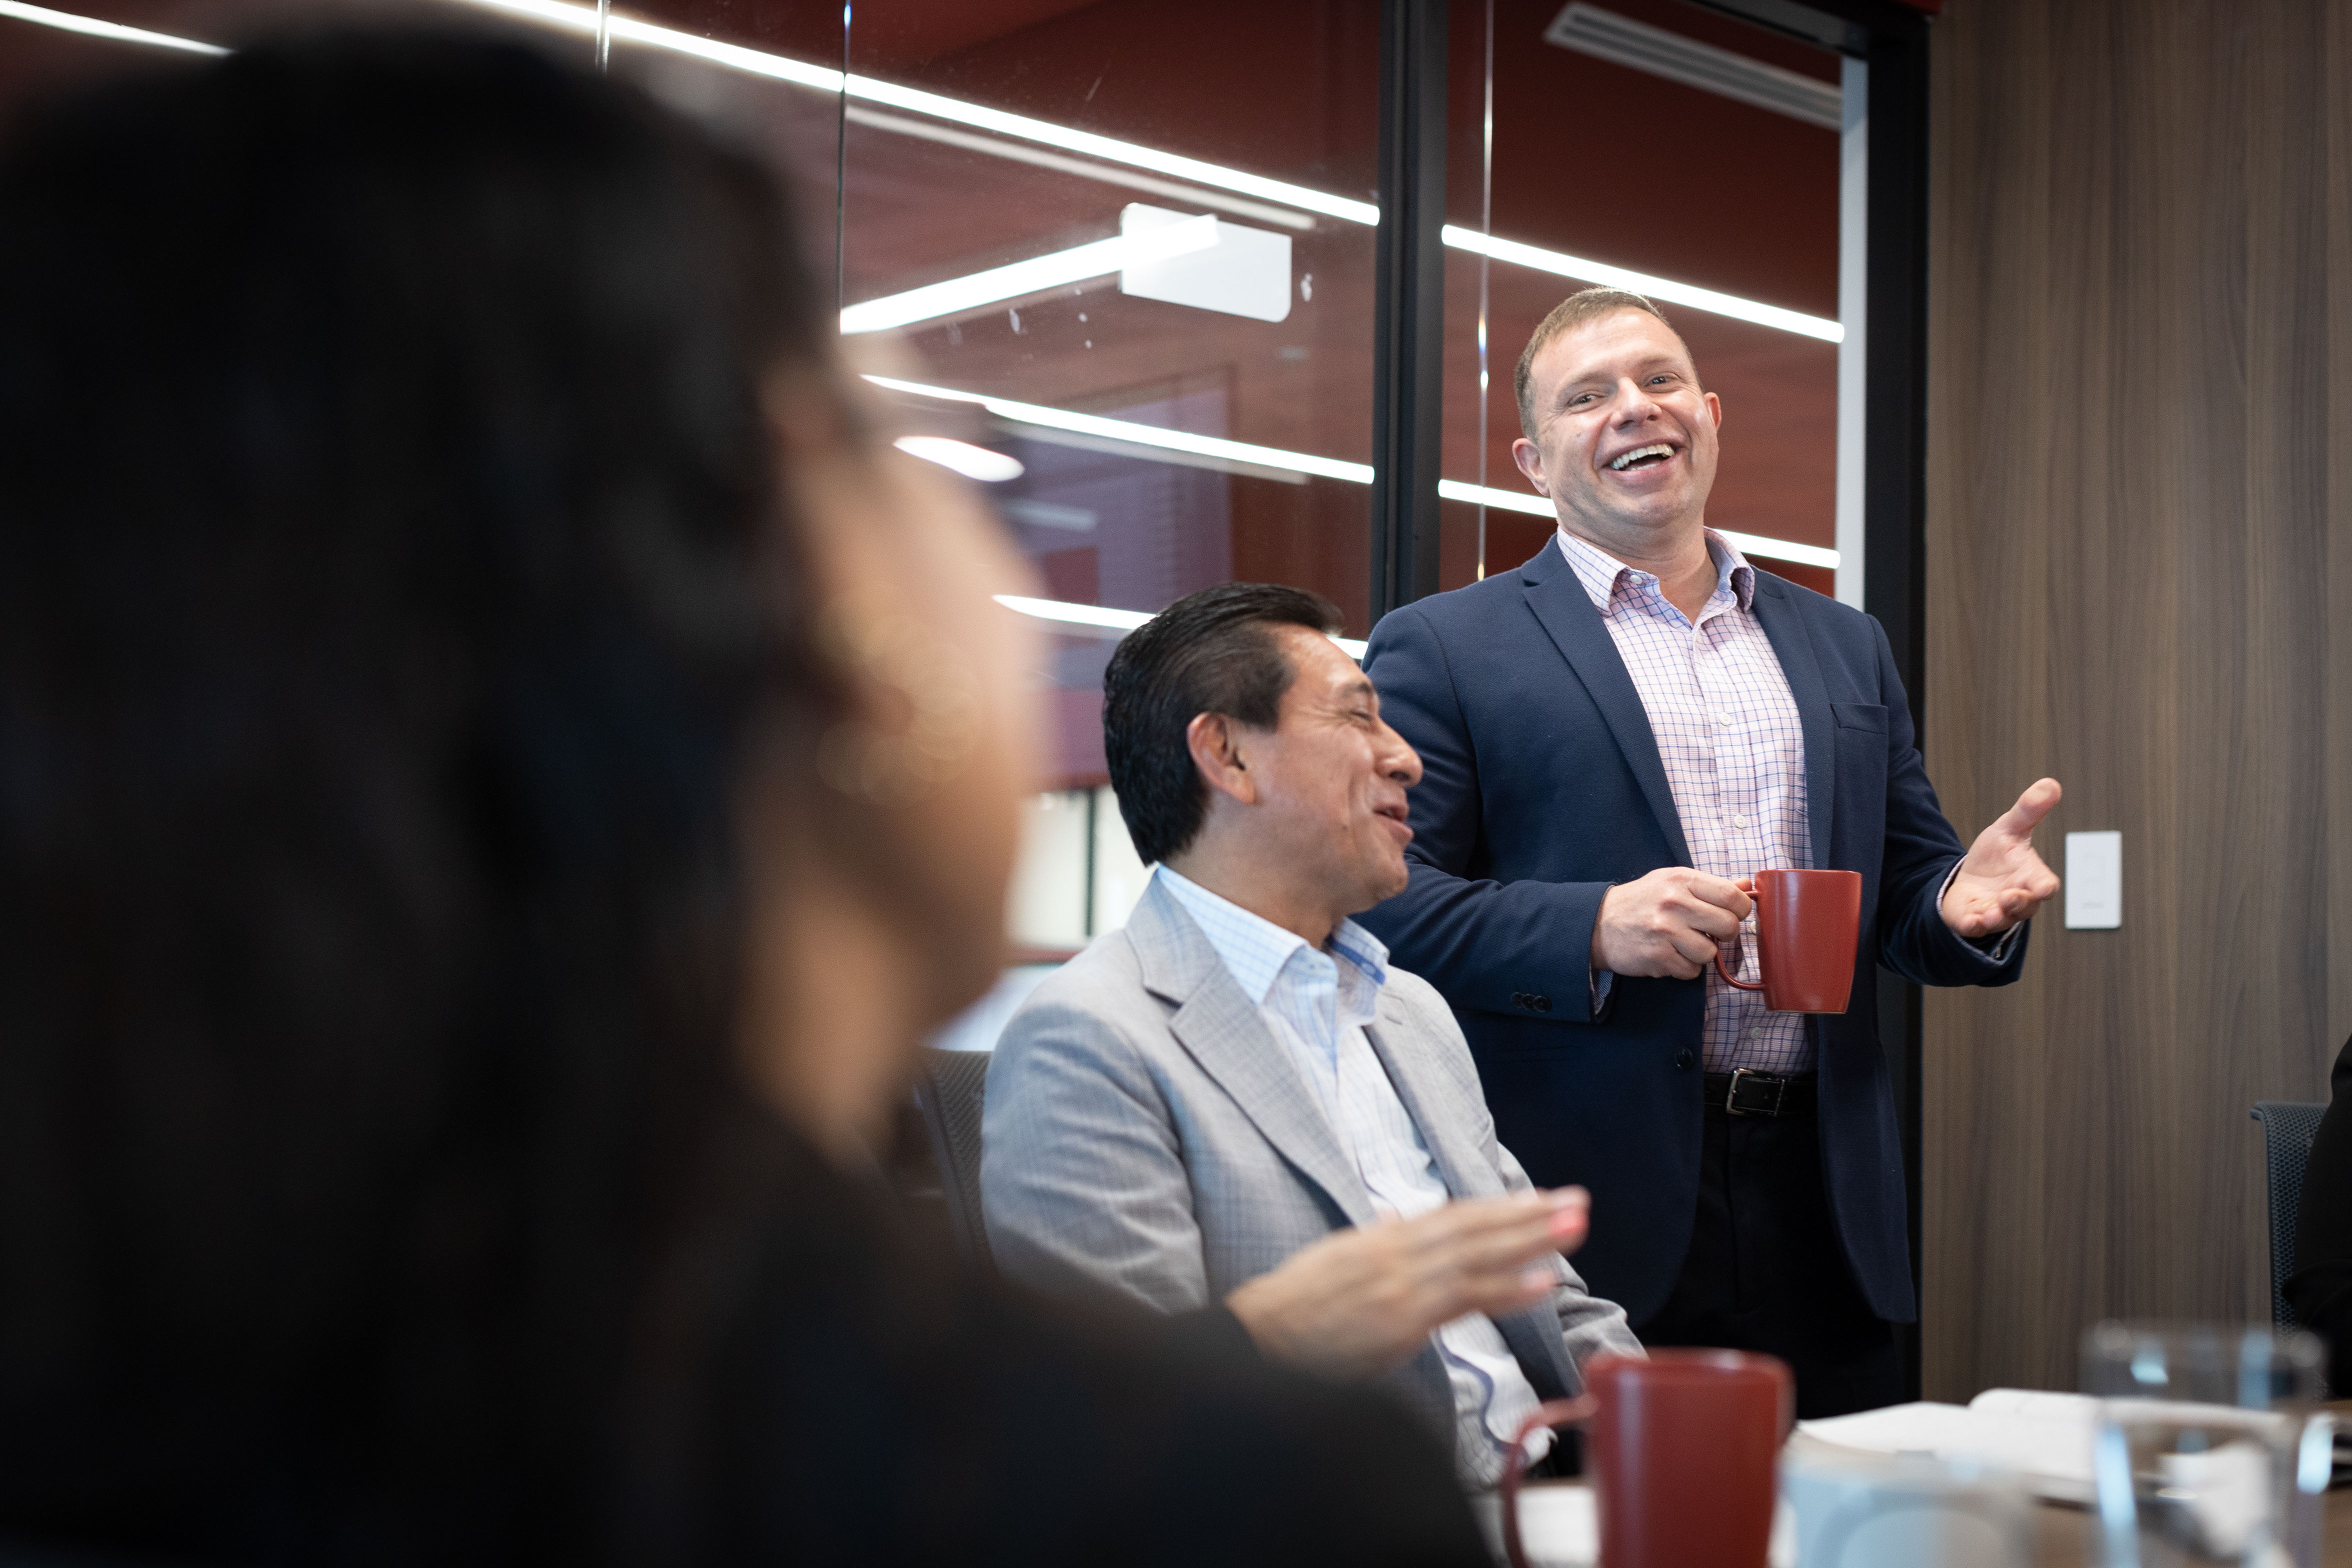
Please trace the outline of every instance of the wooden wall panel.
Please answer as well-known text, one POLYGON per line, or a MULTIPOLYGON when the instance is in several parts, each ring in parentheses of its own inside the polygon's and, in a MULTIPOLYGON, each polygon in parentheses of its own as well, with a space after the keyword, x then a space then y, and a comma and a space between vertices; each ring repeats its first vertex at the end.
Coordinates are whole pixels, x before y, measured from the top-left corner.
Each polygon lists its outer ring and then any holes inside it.
MULTIPOLYGON (((2324 140, 2331 174, 2325 195, 2328 268, 2328 623, 2332 633, 2319 659, 2326 681, 2325 760, 2328 816, 2324 851, 2330 893, 2327 945, 2332 955, 2352 954, 2352 266, 2345 263, 2352 255, 2352 112, 2330 114, 2316 133, 2324 140)), ((2340 97, 2352 82, 2352 6, 2330 6, 2322 53, 2328 83, 2340 97)), ((2352 1020, 2352 963, 2339 960, 2329 965, 2328 1020, 2333 1027, 2352 1020)))
POLYGON ((2324 1099, 2327 1064, 2352 1025, 2352 34, 2351 0, 1955 0, 1934 35, 1926 752, 1950 816, 1971 834, 2044 772, 2068 790, 2041 840, 2056 864, 2068 829, 2123 831, 2126 910, 2120 931, 2065 931, 2055 913, 2038 922, 2026 979, 2005 991, 1930 992, 1925 1031, 1925 1381, 1929 1397, 1962 1397, 1996 1384, 2071 1388, 2081 1326, 2107 1314, 2259 1319, 2268 1310, 2256 1099, 2324 1099))

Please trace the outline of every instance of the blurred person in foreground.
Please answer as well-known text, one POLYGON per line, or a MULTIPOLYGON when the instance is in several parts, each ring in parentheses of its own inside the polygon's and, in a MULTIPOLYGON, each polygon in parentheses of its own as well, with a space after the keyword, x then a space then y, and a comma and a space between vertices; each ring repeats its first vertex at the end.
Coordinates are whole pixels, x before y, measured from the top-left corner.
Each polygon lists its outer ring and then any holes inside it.
MULTIPOLYGON (((273 43, 58 104, 18 128, 0 163, 0 1546, 160 1562, 1464 1563, 1483 1555, 1439 1448, 1382 1401, 1262 1363, 1236 1316, 1213 1308, 1177 1325, 1044 1308, 964 1277, 897 1232, 868 1157, 924 1034, 992 980, 1029 742, 1021 634, 985 590, 1020 585, 1015 563, 970 501, 885 442, 833 358, 832 298, 805 274, 782 199, 762 170, 638 95, 493 40, 323 34, 273 43)), ((1309 1291, 1289 1331, 1332 1306, 1309 1291)))
MULTIPOLYGON (((1340 620, 1328 601, 1292 587, 1234 583, 1189 595, 1123 641, 1105 671, 1105 742, 1110 778, 1139 856, 1159 867, 1129 921, 1044 982, 1008 1023, 989 1066, 981 1184, 992 1251, 1005 1271, 1049 1290, 1097 1286, 1167 1312, 1223 1300, 1244 1315, 1314 1250, 1386 1238, 1402 1250, 1461 1201, 1525 1204, 1531 1233, 1552 1245, 1531 1264, 1496 1236, 1496 1264, 1520 1268, 1511 1291, 1374 1353, 1328 1337, 1295 1348, 1339 1375, 1381 1375, 1453 1443, 1457 1475, 1473 1488, 1494 1485, 1522 1425, 1541 1402, 1580 1393, 1582 1363, 1597 1352, 1642 1353, 1617 1305, 1592 1298, 1562 1257, 1584 1240, 1588 1205, 1581 1190, 1538 1194, 1496 1133, 1462 1030, 1431 985, 1391 963, 1381 943, 1349 918, 1405 887, 1406 795, 1422 773, 1414 751, 1381 719, 1378 692, 1331 637, 1340 620)), ((1404 1268, 1363 1277, 1354 1293, 1372 1299, 1404 1268)))

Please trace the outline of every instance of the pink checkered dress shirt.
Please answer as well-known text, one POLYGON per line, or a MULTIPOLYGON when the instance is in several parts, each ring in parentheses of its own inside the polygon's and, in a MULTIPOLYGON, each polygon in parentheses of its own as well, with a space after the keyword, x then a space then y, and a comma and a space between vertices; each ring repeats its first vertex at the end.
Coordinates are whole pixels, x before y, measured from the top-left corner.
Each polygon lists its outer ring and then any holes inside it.
MULTIPOLYGON (((1694 624, 1666 599, 1654 574, 1627 566, 1561 529, 1557 542, 1604 620, 1647 714, 1695 868, 1727 879, 1764 868, 1809 868, 1812 863, 1801 718, 1776 654, 1753 609, 1754 570, 1719 533, 1706 532, 1718 583, 1694 624)), ((1804 1015, 1769 1013, 1760 994, 1727 986, 1710 965, 1706 973, 1701 1058, 1707 1072, 1750 1068, 1786 1074, 1813 1070, 1813 1049, 1804 1015)), ((1740 978, 1757 979, 1753 916, 1741 943, 1740 978)), ((1595 975, 1597 994, 1604 994, 1610 976, 1595 975)))

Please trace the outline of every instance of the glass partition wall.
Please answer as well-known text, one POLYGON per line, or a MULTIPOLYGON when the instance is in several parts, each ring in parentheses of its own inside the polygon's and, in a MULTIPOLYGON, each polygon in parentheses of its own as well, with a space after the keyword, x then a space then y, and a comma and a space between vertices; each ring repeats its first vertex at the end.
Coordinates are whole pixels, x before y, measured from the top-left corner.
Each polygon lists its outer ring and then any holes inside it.
POLYGON ((1840 58, 1832 50, 1685 0, 655 0, 612 9, 562 0, 69 0, 49 8, 0 3, 0 95, 9 98, 234 41, 255 26, 327 14, 516 26, 720 120, 791 171, 813 237, 831 247, 847 351, 939 456, 973 474, 1035 570, 1035 588, 1014 606, 1050 632, 1036 679, 1053 710, 1053 745, 1012 910, 1023 959, 1051 963, 1124 920, 1144 879, 1106 788, 1099 718, 1101 669, 1122 632, 1189 591, 1226 580, 1279 580, 1330 596, 1356 639, 1370 631, 1382 30, 1415 3, 1446 26, 1443 404, 1413 414, 1442 422, 1440 586, 1454 587, 1532 555, 1552 525, 1512 465, 1512 367, 1531 327, 1561 297, 1593 281, 1641 289, 1664 301, 1727 409, 1712 516, 1765 566, 1828 593, 1836 562, 1840 58))
POLYGON ((1451 10, 1441 583, 1450 588, 1524 562, 1551 536, 1550 511, 1517 474, 1509 449, 1519 432, 1512 371, 1533 328, 1568 293, 1597 282, 1632 289, 1658 300, 1690 346, 1705 384, 1722 397, 1721 465, 1707 515, 1763 567, 1824 594, 1834 594, 1838 388, 1841 60, 1834 53, 1683 0, 1456 0, 1451 10))
POLYGON ((1088 4, 992 7, 859 7, 851 14, 840 186, 844 323, 852 348, 920 427, 985 447, 1007 461, 987 489, 1037 576, 1022 606, 1050 634, 1038 680, 1051 707, 1053 748, 1011 914, 1022 956, 1051 962, 1124 921, 1145 879, 1107 789, 1100 721, 1102 669, 1123 631, 1185 594, 1228 580, 1276 581, 1314 588, 1339 605, 1352 637, 1369 633, 1366 498, 1371 466, 1371 347, 1380 11, 1357 0, 1298 0, 1281 5, 1098 0, 1088 4))

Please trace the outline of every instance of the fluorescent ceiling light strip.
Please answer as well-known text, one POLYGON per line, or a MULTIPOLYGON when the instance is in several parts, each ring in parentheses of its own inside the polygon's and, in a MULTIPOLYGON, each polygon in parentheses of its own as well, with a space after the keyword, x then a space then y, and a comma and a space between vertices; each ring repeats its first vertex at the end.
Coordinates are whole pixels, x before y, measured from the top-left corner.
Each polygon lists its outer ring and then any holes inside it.
MULTIPOLYGON (((1782 560, 1834 570, 1840 566, 1841 557, 1837 550, 1779 540, 1718 527, 1715 530, 1745 555, 1782 560)), ((1528 514, 1551 521, 1556 515, 1549 500, 1531 493, 1482 487, 1456 480, 1440 479, 1439 492, 1442 499, 1528 514)))
POLYGON ((1745 555, 1761 556, 1837 571, 1841 562, 1840 552, 1833 549, 1786 542, 1717 527, 1716 531, 1745 555))
POLYGON ((994 601, 1021 614, 1055 622, 1128 632, 1136 629, 1155 617, 1150 613, 1007 595, 995 595, 994 601))
POLYGON ((1374 470, 1368 465, 1059 409, 869 374, 864 378, 876 385, 912 395, 974 405, 1006 421, 1102 437, 1142 446, 1203 455, 1369 486, 1374 470))
MULTIPOLYGON (((1297 186, 852 75, 849 94, 1035 141, 1361 223, 1377 223, 1378 208, 1297 186)), ((1371 466, 869 375, 868 382, 910 395, 977 405, 1005 420, 1369 485, 1371 466)), ((1843 337, 1840 323, 1445 225, 1445 244, 1566 277, 1612 286, 1835 342, 1843 337)), ((838 71, 614 16, 608 24, 614 36, 828 92, 841 91, 845 78, 838 71)), ((0 16, 110 40, 214 55, 230 52, 220 46, 7 0, 0 0, 0 16)), ((593 8, 551 0, 472 0, 476 4, 593 35, 597 25, 593 8)), ((1837 570, 1838 551, 1718 529, 1742 552, 1837 570)), ((1529 494, 1440 480, 1443 498, 1548 518, 1549 504, 1529 494)), ((1359 658, 1363 644, 1334 638, 1359 658)), ((1193 227, 1188 224, 1156 232, 1162 237, 1193 227)), ((952 282, 968 285, 988 273, 952 282)), ((1004 274, 1032 263, 993 270, 1004 274)))
MULTIPOLYGON (((1006 132, 1132 164, 1178 174, 1195 184, 1261 196, 1366 225, 1378 223, 1378 207, 1168 154, 1015 116, 1004 116, 957 100, 850 77, 851 97, 874 97, 942 119, 997 129, 996 119, 1019 121, 1031 130, 1006 132), (1150 155, 1152 161, 1116 156, 1091 144, 1097 142, 1150 155), (864 91, 866 87, 885 89, 889 96, 864 91)), ((1456 226, 1444 226, 1442 237, 1447 246, 1564 277, 1632 289, 1661 300, 1834 342, 1843 340, 1843 326, 1837 321, 1522 243, 1493 238, 1456 226)), ((901 129, 883 116, 856 117, 885 129, 901 129)), ((977 138, 958 137, 955 143, 994 152, 977 138)), ((824 90, 839 90, 839 73, 829 73, 824 90)), ((478 0, 486 4, 528 4, 533 0, 478 0)), ((1181 200, 1185 192, 1162 192, 1181 200)), ((906 131, 920 134, 919 128, 905 123, 906 131)))
POLYGON ((0 0, 0 16, 109 40, 163 47, 207 55, 225 55, 227 49, 213 44, 6 0, 0 0))
MULTIPOLYGON (((1007 421, 1093 434, 1141 446, 1223 457, 1263 466, 1370 485, 1375 474, 1370 466, 1188 433, 868 374, 865 380, 886 389, 913 395, 978 405, 1007 421)), ((1532 493, 1482 487, 1458 480, 1440 479, 1438 489, 1442 499, 1550 519, 1555 516, 1549 500, 1532 493)), ((1833 569, 1841 563, 1838 551, 1725 529, 1716 530, 1744 553, 1833 569)))
POLYGON ((1029 424, 1021 428, 1022 438, 1056 446, 1070 450, 1092 452, 1199 468, 1293 485, 1309 484, 1310 476, 1290 468, 1240 461, 1159 446, 1144 447, 1129 441, 1029 424))
MULTIPOLYGON (((614 15, 608 19, 611 36, 826 92, 863 99, 1190 181, 1369 226, 1378 222, 1377 205, 1062 126, 830 68, 614 15)), ((1448 225, 1442 231, 1445 245, 1559 276, 1631 289, 1657 299, 1834 342, 1844 336, 1839 322, 1448 225)), ((11 1, 0 0, 0 16, 98 37, 208 54, 226 54, 221 47, 11 1)), ((593 36, 597 26, 594 8, 557 0, 471 0, 473 4, 593 36)))
POLYGON ((1442 499, 1552 519, 1556 515, 1549 499, 1528 492, 1508 490, 1479 486, 1462 481, 1440 479, 1438 489, 1442 499))
MULTIPOLYGON (((842 72, 782 56, 722 42, 611 14, 608 19, 609 37, 667 49, 759 76, 783 80, 833 94, 842 90, 842 72)), ((532 18, 555 26, 593 36, 599 25, 595 7, 553 0, 470 0, 478 6, 532 18)))
POLYGON ((1026 472, 1024 464, 1007 455, 949 437, 912 435, 898 437, 893 446, 909 455, 950 469, 979 483, 999 483, 1017 479, 1026 472))
POLYGON ((850 96, 1086 154, 1135 167, 1366 225, 1377 224, 1380 211, 1375 205, 1234 170, 1170 153, 991 109, 880 80, 852 75, 846 80, 850 96))
POLYGON ((1197 185, 1180 184, 1134 171, 1025 146, 1001 137, 979 135, 895 114, 853 107, 843 110, 848 121, 1134 190, 1139 190, 1193 205, 1207 205, 1295 231, 1312 232, 1317 220, 1302 213, 1197 185))
MULTIPOLYGON (((1123 635, 1156 618, 1153 614, 1008 595, 997 595, 994 601, 1023 615, 1060 623, 1117 631, 1123 635)), ((1368 644, 1361 640, 1334 637, 1330 639, 1351 658, 1360 660, 1368 644)))
POLYGON ((1114 237, 850 306, 840 312, 840 331, 845 335, 885 330, 946 316, 1121 270, 1129 267, 1212 248, 1217 245, 1216 218, 1203 216, 1130 237, 1114 237))
MULTIPOLYGON (((613 37, 667 49, 829 92, 846 91, 850 98, 893 107, 1179 178, 1367 225, 1379 220, 1376 205, 1137 144, 874 79, 839 71, 613 15, 608 24, 613 37)), ((577 31, 594 31, 595 8, 555 0, 474 0, 475 4, 537 18, 577 31)))
POLYGON ((1441 230, 1445 245, 1559 276, 1641 293, 1654 300, 1676 303, 1832 342, 1843 342, 1843 329, 1840 322, 1558 252, 1488 236, 1449 224, 1441 230))

